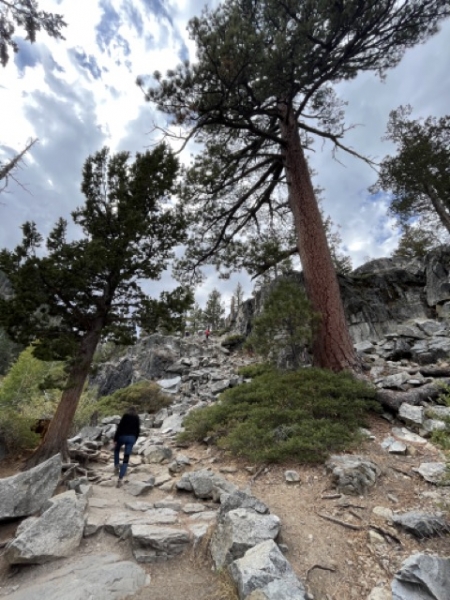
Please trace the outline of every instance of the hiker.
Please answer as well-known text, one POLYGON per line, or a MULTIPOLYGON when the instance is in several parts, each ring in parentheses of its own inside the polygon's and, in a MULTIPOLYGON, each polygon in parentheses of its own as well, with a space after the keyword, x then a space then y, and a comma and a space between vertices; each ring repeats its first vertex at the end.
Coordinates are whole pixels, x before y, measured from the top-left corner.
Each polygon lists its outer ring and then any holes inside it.
POLYGON ((210 330, 208 327, 205 332, 206 343, 207 341, 208 343, 208 341, 210 334, 210 330))
POLYGON ((117 487, 121 487, 126 473, 132 449, 136 441, 140 434, 140 420, 135 407, 131 405, 122 417, 114 436, 114 440, 115 444, 114 449, 114 456, 115 474, 119 476, 117 484, 117 487), (122 446, 124 446, 124 454, 122 466, 119 466, 119 455, 122 446))

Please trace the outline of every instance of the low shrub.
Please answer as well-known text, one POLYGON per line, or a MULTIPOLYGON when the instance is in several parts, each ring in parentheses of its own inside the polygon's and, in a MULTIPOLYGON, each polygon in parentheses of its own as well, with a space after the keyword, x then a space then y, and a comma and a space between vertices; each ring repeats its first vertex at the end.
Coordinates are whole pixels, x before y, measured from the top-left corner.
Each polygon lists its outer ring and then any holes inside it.
POLYGON ((253 378, 269 372, 274 372, 274 367, 267 363, 254 363, 238 368, 238 374, 244 378, 248 378, 252 379, 253 378))
POLYGON ((223 341, 222 339, 221 346, 222 346, 231 350, 237 349, 243 345, 246 339, 244 335, 240 334, 234 334, 227 336, 223 341))
POLYGON ((302 463, 316 463, 324 461, 330 453, 338 452, 350 447, 360 440, 359 428, 365 424, 364 419, 370 409, 376 409, 375 391, 364 383, 356 380, 348 373, 333 373, 329 371, 311 368, 292 372, 280 372, 266 367, 266 371, 256 377, 249 383, 230 389, 223 393, 217 403, 209 407, 192 411, 184 421, 185 431, 180 436, 181 441, 200 441, 211 435, 218 446, 229 451, 233 454, 253 461, 276 462, 292 459, 302 463))
POLYGON ((161 408, 169 406, 172 402, 172 398, 162 392, 160 388, 155 382, 149 381, 141 381, 122 389, 118 390, 111 395, 100 398, 95 404, 95 410, 98 411, 99 416, 106 416, 116 414, 121 414, 130 406, 135 406, 139 413, 153 413, 158 412, 161 408))
POLYGON ((13 410, 9 409, 0 411, 0 442, 5 447, 7 454, 17 454, 21 452, 34 449, 38 444, 40 440, 40 436, 30 430, 35 422, 35 419, 24 417, 13 410))

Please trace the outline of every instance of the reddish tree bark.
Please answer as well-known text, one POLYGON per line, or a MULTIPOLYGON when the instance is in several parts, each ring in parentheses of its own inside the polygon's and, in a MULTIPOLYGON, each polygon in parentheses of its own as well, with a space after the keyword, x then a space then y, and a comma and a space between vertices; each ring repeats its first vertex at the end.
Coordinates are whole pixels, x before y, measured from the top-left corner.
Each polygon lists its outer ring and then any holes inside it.
POLYGON ((338 371, 347 369, 359 370, 358 360, 348 329, 338 283, 327 241, 322 219, 315 196, 307 163, 304 154, 295 117, 291 111, 287 111, 281 126, 282 136, 285 145, 283 153, 284 163, 289 190, 289 200, 297 234, 297 245, 304 275, 306 292, 314 310, 320 314, 321 319, 313 347, 313 361, 315 366, 338 371))
POLYGON ((80 349, 73 363, 69 373, 68 380, 57 408, 46 434, 40 445, 26 462, 25 467, 27 469, 35 466, 60 452, 64 460, 69 460, 67 441, 82 391, 90 370, 94 354, 100 339, 103 324, 99 321, 93 330, 88 332, 80 345, 80 349))

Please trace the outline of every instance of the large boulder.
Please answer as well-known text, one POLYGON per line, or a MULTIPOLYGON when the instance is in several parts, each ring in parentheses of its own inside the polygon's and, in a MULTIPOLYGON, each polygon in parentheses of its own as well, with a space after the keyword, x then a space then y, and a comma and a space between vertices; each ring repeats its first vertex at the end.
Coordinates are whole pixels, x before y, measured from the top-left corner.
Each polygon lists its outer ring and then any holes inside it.
POLYGON ((212 498, 215 502, 219 500, 222 493, 232 493, 236 492, 238 488, 236 486, 219 475, 208 469, 204 469, 188 473, 185 473, 177 483, 176 486, 178 490, 193 492, 196 497, 202 499, 212 498))
POLYGON ((436 557, 424 554, 416 554, 409 557, 402 565, 400 569, 395 575, 392 585, 393 600, 448 600, 450 587, 450 559, 436 557))
POLYGON ((404 529, 419 539, 425 538, 429 538, 442 535, 450 532, 450 525, 445 519, 442 514, 432 514, 416 511, 411 511, 406 513, 395 515, 393 515, 392 520, 395 525, 404 529))
POLYGON ((268 514, 259 514, 252 510, 241 508, 231 510, 225 514, 215 530, 211 540, 210 551, 217 570, 231 563, 232 561, 242 557, 246 551, 260 543, 267 540, 274 540, 278 536, 280 529, 280 520, 277 516, 268 514))
POLYGON ((79 496, 72 490, 56 496, 48 501, 48 505, 40 517, 31 517, 22 522, 18 528, 15 537, 7 546, 5 552, 5 558, 9 564, 41 564, 69 556, 77 549, 82 539, 85 521, 84 514, 87 502, 85 497, 79 496))
POLYGON ((167 560, 184 552, 190 543, 190 536, 188 531, 177 529, 139 524, 134 524, 131 528, 131 534, 133 555, 138 562, 149 563, 163 561, 167 560))
POLYGON ((0 479, 0 521, 13 518, 29 516, 39 511, 53 494, 57 486, 61 472, 61 456, 58 454, 37 466, 29 470, 7 478, 0 479))
POLYGON ((21 588, 8 596, 9 600, 122 600, 133 595, 142 587, 149 584, 150 579, 144 570, 133 562, 123 560, 116 554, 99 554, 86 556, 41 577, 36 576, 33 584, 21 588))
POLYGON ((262 600, 307 600, 305 587, 295 574, 291 566, 273 540, 267 540, 248 550, 242 558, 236 560, 229 565, 228 569, 237 587, 240 600, 251 598, 262 600))

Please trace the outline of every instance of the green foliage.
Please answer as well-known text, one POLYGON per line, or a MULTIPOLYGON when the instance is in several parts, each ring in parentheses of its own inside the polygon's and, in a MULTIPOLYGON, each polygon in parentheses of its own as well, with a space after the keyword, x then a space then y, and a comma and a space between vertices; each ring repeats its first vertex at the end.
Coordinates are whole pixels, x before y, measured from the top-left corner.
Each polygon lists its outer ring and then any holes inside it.
POLYGON ((203 312, 203 316, 205 321, 205 325, 211 329, 216 330, 223 325, 223 319, 225 312, 225 308, 221 301, 222 295, 217 289, 213 289, 209 295, 207 299, 206 307, 203 312))
POLYGON ((2 409, 0 412, 0 441, 5 447, 8 454, 16 454, 27 450, 31 450, 35 448, 39 441, 39 435, 32 432, 30 428, 36 420, 29 417, 24 417, 13 410, 9 409, 2 409))
POLYGON ((95 404, 95 408, 98 412, 99 416, 106 416, 114 414, 121 414, 130 406, 135 406, 140 413, 156 413, 162 408, 169 406, 172 402, 172 398, 162 392, 160 388, 155 382, 149 381, 141 381, 122 389, 119 389, 111 395, 100 398, 95 404))
POLYGON ((238 374, 244 378, 253 378, 269 372, 273 372, 274 370, 273 365, 266 363, 254 363, 238 368, 238 374))
POLYGON ((333 89, 336 82, 352 79, 362 72, 382 74, 399 63, 406 49, 424 41, 437 31, 439 22, 450 14, 448 3, 441 0, 413 0, 399 4, 389 0, 303 1, 261 0, 257 2, 245 0, 225 0, 216 10, 206 9, 190 22, 188 28, 197 50, 195 63, 183 62, 162 77, 160 72, 155 73, 153 86, 147 90, 147 99, 154 102, 160 110, 188 129, 187 135, 203 144, 204 151, 197 156, 186 180, 185 199, 195 223, 187 250, 185 266, 199 264, 202 260, 224 269, 245 268, 252 263, 253 245, 273 232, 283 232, 279 250, 288 251, 292 248, 292 216, 286 198, 285 152, 290 153, 282 132, 287 113, 292 115, 305 147, 310 145, 312 136, 326 138, 343 148, 342 139, 345 133, 343 106, 333 89))
POLYGON ((402 106, 390 113, 386 138, 394 142, 397 147, 397 155, 387 156, 381 163, 378 183, 372 188, 375 192, 381 189, 391 192, 393 197, 390 209, 392 214, 399 218, 400 222, 405 226, 412 217, 421 217, 438 216, 439 226, 446 234, 450 232, 450 115, 439 118, 411 119, 412 107, 402 106))
POLYGON ((283 278, 273 284, 268 296, 264 303, 263 310, 260 316, 254 319, 251 333, 246 342, 246 346, 253 349, 265 359, 277 364, 282 360, 295 368, 299 366, 304 348, 312 341, 314 329, 318 322, 317 316, 313 312, 304 292, 296 281, 288 278, 283 278))
POLYGON ((0 3, 0 62, 4 68, 9 60, 9 47, 16 53, 19 48, 16 39, 15 26, 26 29, 26 41, 35 42, 37 32, 44 30, 51 37, 58 39, 64 39, 61 33, 61 29, 67 25, 64 21, 62 15, 45 11, 39 10, 37 0, 12 0, 7 2, 3 0, 0 3))
POLYGON ((16 359, 22 348, 17 344, 10 340, 5 331, 0 328, 0 376, 5 375, 9 369, 11 365, 16 359))
POLYGON ((63 363, 57 361, 45 362, 35 358, 33 346, 28 346, 19 356, 2 382, 0 389, 0 410, 16 410, 20 413, 25 413, 31 417, 40 418, 46 415, 51 415, 66 380, 63 363))
POLYGON ((228 336, 221 342, 221 346, 225 347, 229 349, 235 349, 242 346, 244 344, 245 340, 246 339, 244 335, 240 334, 233 334, 228 336))
POLYGON ((441 226, 434 223, 434 228, 430 228, 423 218, 413 225, 405 224, 402 227, 403 231, 397 249, 393 252, 393 257, 409 259, 413 259, 417 258, 422 259, 435 247, 442 243, 442 237, 440 240, 438 233, 441 226))
POLYGON ((350 448, 359 439, 358 428, 364 424, 364 419, 368 411, 376 406, 374 401, 375 391, 362 382, 355 380, 348 372, 336 374, 326 370, 304 369, 294 372, 279 372, 272 369, 254 378, 251 382, 226 391, 221 396, 219 402, 209 407, 192 411, 184 421, 185 431, 179 436, 186 441, 201 441, 208 436, 213 436, 218 445, 236 455, 253 461, 274 462, 293 460, 303 463, 323 462, 330 453, 337 452, 350 448))

